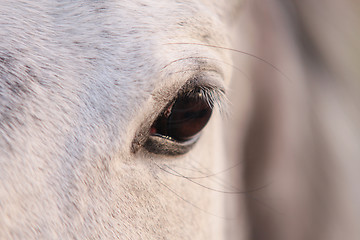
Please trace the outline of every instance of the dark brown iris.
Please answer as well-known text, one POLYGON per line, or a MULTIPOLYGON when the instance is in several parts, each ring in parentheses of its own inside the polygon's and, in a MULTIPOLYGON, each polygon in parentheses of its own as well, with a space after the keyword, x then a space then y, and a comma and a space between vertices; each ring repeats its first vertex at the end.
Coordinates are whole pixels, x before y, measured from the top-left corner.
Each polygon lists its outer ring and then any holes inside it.
POLYGON ((186 95, 180 96, 160 115, 151 128, 150 133, 153 135, 161 135, 179 141, 186 141, 190 139, 200 132, 204 127, 210 118, 212 111, 212 107, 208 103, 205 98, 202 97, 200 92, 196 92, 186 95))

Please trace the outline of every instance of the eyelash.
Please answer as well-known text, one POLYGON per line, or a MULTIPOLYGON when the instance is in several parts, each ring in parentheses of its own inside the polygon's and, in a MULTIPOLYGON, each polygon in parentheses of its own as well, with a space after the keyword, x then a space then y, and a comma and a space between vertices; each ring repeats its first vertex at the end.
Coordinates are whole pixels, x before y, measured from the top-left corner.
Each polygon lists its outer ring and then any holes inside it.
POLYGON ((224 90, 220 90, 215 87, 211 86, 199 86, 195 88, 194 88, 186 93, 186 95, 197 94, 195 93, 200 93, 200 97, 208 103, 212 108, 216 106, 214 105, 219 105, 217 106, 222 107, 222 102, 225 102, 225 94, 224 90))

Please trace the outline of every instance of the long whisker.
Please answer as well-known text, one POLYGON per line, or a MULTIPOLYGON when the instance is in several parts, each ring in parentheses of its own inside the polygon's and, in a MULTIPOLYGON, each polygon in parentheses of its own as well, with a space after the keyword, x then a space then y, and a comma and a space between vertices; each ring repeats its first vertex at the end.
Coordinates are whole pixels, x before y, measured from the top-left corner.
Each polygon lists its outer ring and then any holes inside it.
MULTIPOLYGON (((257 192, 255 190, 254 192, 250 192, 247 194, 245 196, 254 200, 255 202, 263 207, 268 210, 273 212, 277 214, 281 214, 284 215, 285 213, 279 211, 267 204, 263 201, 253 195, 253 194, 257 192)), ((221 184, 222 185, 225 187, 230 187, 239 191, 240 191, 238 188, 230 185, 228 186, 221 184)), ((208 173, 211 173, 211 171, 207 169, 199 163, 198 163, 203 169, 207 170, 208 173)), ((197 171, 201 173, 205 174, 205 172, 200 170, 201 169, 197 169, 193 166, 195 169, 197 171)), ((233 166, 231 167, 235 167, 242 163, 239 163, 233 166)), ((267 186, 271 185, 268 182, 267 186)), ((215 177, 219 179, 219 178, 215 176, 215 177)), ((220 180, 224 181, 221 179, 220 179, 220 180)))
MULTIPOLYGON (((200 179, 213 177, 229 171, 232 169, 233 169, 239 166, 241 164, 239 163, 237 164, 236 164, 232 166, 218 172, 205 175, 201 176, 186 176, 187 178, 192 179, 200 179)), ((198 171, 201 173, 203 172, 200 172, 198 169, 194 170, 196 169, 193 170, 198 171)), ((206 173, 202 173, 204 174, 206 174, 206 173)))
POLYGON ((186 179, 195 184, 205 188, 209 190, 221 193, 230 194, 244 194, 249 193, 256 192, 263 189, 267 187, 269 185, 265 185, 258 188, 246 191, 224 191, 216 189, 211 188, 195 181, 191 179, 190 179, 176 171, 175 170, 168 167, 172 171, 169 171, 154 162, 154 164, 162 170, 174 176, 180 177, 186 179))
POLYGON ((243 74, 247 79, 249 78, 244 72, 244 71, 234 65, 219 59, 215 58, 206 57, 198 56, 193 56, 189 57, 186 57, 177 59, 172 61, 164 66, 161 70, 161 71, 163 70, 172 64, 177 62, 186 60, 191 59, 207 59, 211 60, 218 61, 235 69, 243 74))
MULTIPOLYGON (((205 179, 209 180, 208 181, 216 183, 219 186, 224 188, 225 189, 229 189, 230 192, 230 190, 237 191, 242 191, 237 187, 236 187, 233 185, 228 183, 223 179, 216 175, 205 179)), ((208 173, 206 173, 202 171, 198 168, 195 168, 193 165, 194 170, 201 174, 212 174, 209 170, 208 173)), ((166 166, 170 169, 173 169, 168 166, 166 166)), ((194 179, 193 177, 192 179, 194 179)))
MULTIPOLYGON (((240 189, 232 184, 228 183, 224 179, 219 177, 220 176, 213 176, 212 178, 211 176, 211 181, 212 181, 224 187, 229 189, 233 189, 237 191, 241 191, 240 189)), ((206 174, 209 175, 213 174, 213 172, 203 166, 198 162, 197 163, 200 168, 198 168, 193 165, 192 164, 193 168, 197 169, 198 172, 202 174, 206 174)), ((238 163, 237 166, 239 165, 238 163)), ((234 165, 233 167, 235 167, 234 165)))
MULTIPOLYGON (((232 189, 234 189, 240 191, 237 187, 233 186, 230 184, 225 184, 223 179, 219 178, 217 175, 211 176, 210 174, 205 176, 206 173, 201 171, 200 169, 196 168, 193 165, 193 168, 188 168, 177 166, 176 167, 176 168, 185 170, 195 172, 202 174, 204 174, 204 176, 200 177, 190 177, 188 178, 195 179, 208 178, 209 181, 214 182, 225 188, 232 189)), ((171 169, 168 165, 167 167, 171 169)))
POLYGON ((286 213, 280 211, 271 206, 258 198, 252 195, 247 195, 246 197, 253 199, 256 203, 268 210, 273 212, 277 214, 284 215, 286 215, 286 213))
POLYGON ((285 78, 290 81, 291 81, 291 78, 289 77, 282 71, 276 66, 267 60, 258 56, 257 56, 254 54, 239 50, 226 47, 223 47, 214 45, 198 43, 185 43, 177 42, 179 43, 173 42, 175 43, 167 43, 164 45, 195 45, 208 47, 222 49, 234 52, 243 54, 251 57, 268 65, 283 76, 285 78))
POLYGON ((230 220, 235 220, 227 217, 217 215, 207 211, 199 207, 191 202, 187 200, 177 193, 175 191, 165 184, 159 179, 157 179, 159 184, 160 184, 171 192, 179 198, 188 204, 197 209, 209 215, 219 218, 223 220, 229 221, 230 220))

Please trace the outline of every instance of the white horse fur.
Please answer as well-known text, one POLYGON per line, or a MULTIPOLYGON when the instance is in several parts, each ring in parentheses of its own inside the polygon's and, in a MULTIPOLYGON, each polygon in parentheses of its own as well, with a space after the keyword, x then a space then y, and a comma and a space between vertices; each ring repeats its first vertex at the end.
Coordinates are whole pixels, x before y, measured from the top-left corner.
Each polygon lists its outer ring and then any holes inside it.
MULTIPOLYGON (((354 59, 333 50, 331 40, 322 46, 319 35, 332 32, 309 10, 313 7, 309 1, 288 1, 297 6, 298 16, 289 15, 294 9, 279 0, 253 0, 252 14, 243 16, 247 1, 191 0, 144 0, 60 1, 2 0, 0 4, 0 239, 281 239, 285 240, 324 239, 359 239, 360 211, 356 204, 360 199, 359 193, 353 185, 359 168, 354 162, 359 153, 357 128, 353 124, 358 115, 338 117, 340 106, 350 106, 354 102, 350 93, 346 101, 333 85, 326 81, 314 84, 310 79, 326 79, 327 75, 307 64, 294 29, 299 23, 293 19, 308 19, 319 24, 317 28, 308 23, 303 23, 313 47, 330 59, 341 56, 350 63, 339 65, 316 58, 312 60, 334 70, 333 76, 360 76, 359 72, 350 64, 354 59), (224 106, 220 101, 196 145, 187 153, 175 156, 148 152, 143 145, 151 125, 185 83, 194 78, 224 90, 232 100, 228 107, 230 119, 225 126, 219 112, 224 106), (235 163, 241 163, 229 173, 232 186, 224 187, 224 174, 220 180, 210 178, 235 163), (234 48, 254 53, 269 61, 264 61, 227 49, 234 48), (259 189, 253 193, 236 194, 250 189, 259 189), (229 85, 233 69, 236 81, 229 85), (315 107, 305 101, 314 101, 315 107), (329 121, 333 116, 337 123, 329 121)), ((357 93, 357 84, 349 80, 338 84, 357 93)), ((333 1, 321 0, 329 3, 329 9, 337 9, 333 1)), ((352 10, 349 3, 343 9, 352 10)))
POLYGON ((218 238, 220 230, 217 217, 209 217, 209 213, 220 215, 220 202, 210 201, 212 192, 170 175, 155 165, 164 162, 178 166, 199 163, 211 169, 214 162, 221 154, 221 139, 217 115, 191 153, 178 157, 158 156, 139 149, 136 153, 132 152, 134 136, 149 125, 169 102, 179 88, 192 78, 216 71, 219 79, 215 79, 221 87, 230 81, 229 66, 222 64, 231 62, 228 52, 197 45, 181 45, 169 43, 198 43, 228 46, 223 23, 211 3, 196 1, 149 1, 117 0, 113 1, 2 1, 0 11, 0 71, 1 77, 0 180, 0 239, 7 239, 66 239, 70 238, 87 239, 200 239, 218 238), (205 211, 197 210, 185 201, 191 202, 205 211))

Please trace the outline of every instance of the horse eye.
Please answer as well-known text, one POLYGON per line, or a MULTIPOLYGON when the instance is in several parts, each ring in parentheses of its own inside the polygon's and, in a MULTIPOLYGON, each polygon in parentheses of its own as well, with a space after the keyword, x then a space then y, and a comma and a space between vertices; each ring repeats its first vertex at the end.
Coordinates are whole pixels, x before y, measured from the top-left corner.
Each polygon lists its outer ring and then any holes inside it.
POLYGON ((180 142, 185 142, 195 137, 205 126, 209 120, 212 113, 212 108, 206 99, 202 95, 201 90, 197 91, 193 91, 187 94, 179 95, 175 101, 169 106, 165 110, 158 118, 151 127, 150 132, 151 135, 160 136, 180 142))

